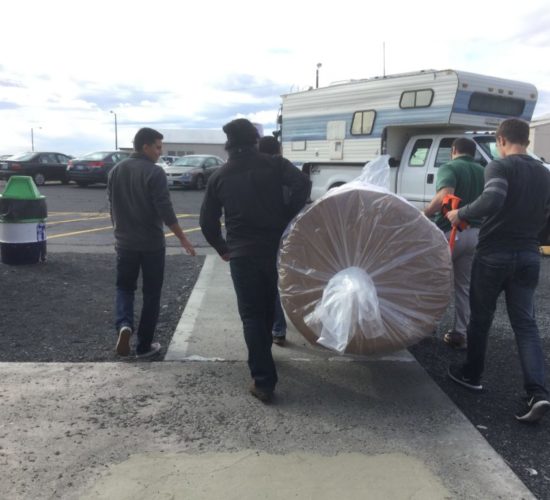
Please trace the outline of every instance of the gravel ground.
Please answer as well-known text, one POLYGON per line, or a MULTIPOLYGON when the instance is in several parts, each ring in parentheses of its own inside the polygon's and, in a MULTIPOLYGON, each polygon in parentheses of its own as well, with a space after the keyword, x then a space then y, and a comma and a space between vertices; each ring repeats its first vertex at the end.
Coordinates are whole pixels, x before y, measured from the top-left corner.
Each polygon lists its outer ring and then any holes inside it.
MULTIPOLYGON (((490 334, 485 373, 483 377, 484 392, 477 394, 462 388, 448 379, 446 373, 449 363, 462 362, 465 356, 462 352, 453 350, 441 341, 443 333, 451 327, 452 310, 449 310, 441 325, 437 336, 424 341, 409 349, 435 381, 477 428, 480 432, 538 498, 550 500, 550 415, 546 416, 538 425, 519 424, 513 417, 524 397, 523 380, 513 333, 508 320, 504 301, 501 297, 490 334)), ((543 258, 541 276, 536 298, 537 318, 546 359, 547 379, 550 368, 550 258, 543 258)))
MULTIPOLYGON (((114 350, 116 335, 114 327, 115 273, 115 254, 102 254, 50 253, 46 263, 27 266, 11 266, 0 264, 0 308, 2 348, 0 352, 0 361, 69 362, 91 362, 112 361, 117 359, 114 350)), ((166 256, 166 265, 160 315, 155 338, 163 345, 162 356, 155 359, 162 359, 203 264, 204 257, 190 257, 183 255, 166 256)), ((140 283, 136 295, 136 325, 141 307, 140 283)))

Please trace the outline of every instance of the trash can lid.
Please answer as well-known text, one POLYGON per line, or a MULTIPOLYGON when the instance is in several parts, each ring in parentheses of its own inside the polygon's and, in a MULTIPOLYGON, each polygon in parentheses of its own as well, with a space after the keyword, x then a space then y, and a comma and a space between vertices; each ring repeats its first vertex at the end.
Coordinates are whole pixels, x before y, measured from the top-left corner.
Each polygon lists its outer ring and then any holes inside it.
POLYGON ((44 199, 46 196, 41 195, 31 176, 11 176, 9 179, 4 191, 0 196, 4 198, 26 200, 44 199))

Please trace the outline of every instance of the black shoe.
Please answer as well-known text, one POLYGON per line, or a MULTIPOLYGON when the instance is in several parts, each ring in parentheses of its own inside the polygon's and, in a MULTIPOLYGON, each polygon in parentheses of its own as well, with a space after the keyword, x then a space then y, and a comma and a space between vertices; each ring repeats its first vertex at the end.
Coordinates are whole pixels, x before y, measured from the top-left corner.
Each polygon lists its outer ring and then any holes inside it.
POLYGON ((284 346, 286 338, 283 334, 283 336, 279 335, 273 335, 273 343, 280 346, 284 346))
POLYGON ((482 386, 479 380, 475 380, 467 377, 463 374, 463 369, 461 365, 450 365, 448 371, 448 375, 450 379, 459 384, 471 390, 478 392, 482 390, 482 386))
POLYGON ((528 399, 526 404, 522 410, 518 412, 515 416, 518 421, 528 423, 533 423, 539 421, 545 414, 550 408, 550 403, 545 397, 539 396, 533 396, 528 399))
POLYGON ((160 352, 161 348, 161 344, 157 342, 153 343, 152 343, 149 350, 145 352, 141 353, 136 353, 136 359, 146 359, 152 357, 156 355, 160 352))
POLYGON ((272 389, 271 391, 257 387, 254 382, 249 388, 249 392, 255 397, 261 401, 265 403, 269 403, 272 401, 273 397, 273 393, 272 389))

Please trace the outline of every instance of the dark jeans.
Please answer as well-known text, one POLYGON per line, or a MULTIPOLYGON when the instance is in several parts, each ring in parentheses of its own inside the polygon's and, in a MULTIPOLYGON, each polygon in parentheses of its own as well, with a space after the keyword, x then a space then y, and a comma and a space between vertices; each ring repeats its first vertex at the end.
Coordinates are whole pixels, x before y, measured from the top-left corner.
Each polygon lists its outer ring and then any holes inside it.
POLYGON ((145 252, 117 249, 116 309, 116 325, 117 333, 122 326, 130 326, 134 332, 134 296, 136 288, 140 269, 142 273, 143 288, 143 302, 139 326, 137 330, 137 342, 136 352, 140 354, 149 351, 152 342, 160 310, 160 302, 164 271, 165 259, 165 249, 153 252, 145 252))
POLYGON ((271 351, 272 343, 272 331, 277 284, 276 255, 265 257, 256 256, 232 258, 230 262, 231 274, 237 298, 239 313, 242 321, 245 340, 248 350, 248 363, 251 374, 257 387, 270 391, 274 389, 278 379, 276 370, 271 351))
POLYGON ((504 251, 483 255, 476 254, 473 261, 470 290, 470 299, 471 315, 467 333, 468 341, 467 362, 464 367, 464 374, 478 380, 483 372, 488 335, 494 316, 498 296, 504 291, 509 319, 515 336, 523 372, 525 390, 530 395, 548 395, 545 385, 544 355, 534 313, 534 293, 538 282, 540 267, 540 255, 533 251, 504 251))
POLYGON ((275 302, 274 316, 274 320, 272 330, 273 337, 274 336, 284 337, 286 334, 287 325, 283 309, 281 304, 280 297, 278 291, 277 292, 275 302))

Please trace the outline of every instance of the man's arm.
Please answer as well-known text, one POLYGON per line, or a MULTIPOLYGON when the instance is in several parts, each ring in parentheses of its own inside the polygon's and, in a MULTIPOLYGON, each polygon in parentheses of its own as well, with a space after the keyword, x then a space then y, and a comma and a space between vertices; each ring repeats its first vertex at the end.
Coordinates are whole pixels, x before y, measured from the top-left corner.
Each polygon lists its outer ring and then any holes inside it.
POLYGON ((283 185, 288 187, 289 191, 289 200, 286 209, 289 220, 293 218, 304 206, 310 195, 311 187, 311 183, 308 177, 304 174, 289 161, 282 157, 281 168, 283 185))
POLYGON ((485 181, 484 189, 481 195, 474 201, 458 210, 454 210, 448 213, 447 217, 452 224, 456 225, 462 220, 481 219, 491 215, 501 209, 505 202, 508 189, 508 182, 505 176, 502 166, 496 161, 492 161, 485 169, 484 177, 485 181))
POLYGON ((149 182, 149 187, 152 201, 157 211, 160 215, 164 223, 178 239, 183 249, 190 255, 195 256, 196 253, 194 248, 185 235, 178 222, 170 197, 166 176, 162 170, 155 168, 149 182))
POLYGON ((222 235, 221 226, 222 206, 215 193, 215 179, 211 178, 207 186, 200 213, 200 218, 199 222, 203 235, 208 242, 218 253, 224 260, 229 260, 229 251, 225 240, 222 235))
POLYGON ((443 205, 443 200, 445 196, 450 194, 454 194, 455 190, 454 187, 446 187, 439 190, 431 201, 429 205, 424 210, 424 215, 429 218, 433 217, 436 214, 441 211, 442 203, 443 205))

